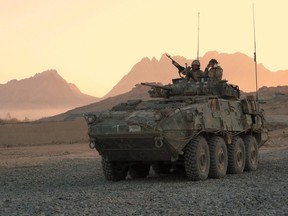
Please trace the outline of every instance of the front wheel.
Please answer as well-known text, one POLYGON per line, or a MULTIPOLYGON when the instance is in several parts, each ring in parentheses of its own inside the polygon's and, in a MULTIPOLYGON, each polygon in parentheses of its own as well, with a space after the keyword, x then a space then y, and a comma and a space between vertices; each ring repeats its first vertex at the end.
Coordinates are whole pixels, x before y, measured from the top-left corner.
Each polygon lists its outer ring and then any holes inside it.
POLYGON ((205 138, 201 136, 198 136, 190 141, 185 148, 184 161, 185 169, 188 180, 196 181, 203 180, 207 179, 209 171, 210 165, 209 147, 207 143, 205 138))
POLYGON ((105 177, 108 181, 118 181, 123 180, 126 178, 127 174, 127 169, 124 165, 124 164, 120 162, 110 161, 109 160, 102 157, 102 165, 103 173, 105 177))

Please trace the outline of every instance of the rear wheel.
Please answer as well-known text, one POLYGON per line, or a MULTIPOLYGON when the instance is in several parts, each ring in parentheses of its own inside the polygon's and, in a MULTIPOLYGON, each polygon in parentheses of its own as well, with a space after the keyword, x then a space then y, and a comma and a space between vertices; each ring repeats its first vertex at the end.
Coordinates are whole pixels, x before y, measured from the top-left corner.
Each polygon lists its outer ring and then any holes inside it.
POLYGON ((150 169, 150 164, 132 164, 129 168, 129 173, 132 178, 146 178, 149 173, 150 169))
POLYGON ((228 163, 228 157, 226 144, 223 138, 222 138, 218 136, 214 136, 209 140, 210 158, 210 164, 209 177, 214 178, 223 178, 226 174, 228 163))
POLYGON ((228 167, 227 172, 233 174, 239 174, 243 172, 245 166, 246 158, 245 146, 243 141, 241 137, 237 136, 235 136, 232 141, 232 143, 228 145, 228 167))
POLYGON ((210 165, 209 147, 204 137, 200 136, 198 136, 190 141, 185 148, 184 160, 185 169, 188 180, 196 181, 201 180, 205 180, 208 176, 210 165))
POLYGON ((249 135, 245 137, 244 140, 246 152, 246 160, 245 171, 254 171, 257 169, 258 165, 258 145, 256 140, 254 136, 250 135, 249 135))
POLYGON ((124 164, 120 162, 110 161, 109 160, 102 157, 102 165, 103 173, 106 179, 110 181, 118 181, 123 180, 126 178, 127 174, 127 169, 124 164))

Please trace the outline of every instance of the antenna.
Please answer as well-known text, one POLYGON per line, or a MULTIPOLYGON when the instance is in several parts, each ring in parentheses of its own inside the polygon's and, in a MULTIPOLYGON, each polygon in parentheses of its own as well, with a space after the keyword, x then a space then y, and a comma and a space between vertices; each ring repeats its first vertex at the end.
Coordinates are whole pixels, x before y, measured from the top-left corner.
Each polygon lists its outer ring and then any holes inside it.
POLYGON ((197 44, 197 60, 199 60, 199 35, 200 27, 199 29, 200 18, 200 14, 198 11, 198 31, 197 44))
POLYGON ((256 101, 258 101, 258 82, 257 73, 258 75, 257 69, 257 65, 256 50, 256 39, 255 26, 255 22, 254 7, 254 2, 253 4, 253 23, 254 39, 254 58, 255 68, 255 72, 256 88, 256 101))

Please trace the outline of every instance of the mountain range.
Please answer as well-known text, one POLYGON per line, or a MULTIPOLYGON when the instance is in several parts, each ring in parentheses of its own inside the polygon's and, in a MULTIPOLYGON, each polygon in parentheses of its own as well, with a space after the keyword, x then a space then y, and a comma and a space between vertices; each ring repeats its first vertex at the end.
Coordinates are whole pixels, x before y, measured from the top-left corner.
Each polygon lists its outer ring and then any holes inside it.
MULTIPOLYGON (((0 100, 1 104, 0 111, 0 119, 9 116, 20 118, 28 117, 30 119, 34 119, 51 116, 71 110, 72 112, 100 111, 108 108, 120 102, 123 102, 128 99, 144 98, 148 98, 148 94, 146 94, 147 88, 138 84, 142 82, 158 82, 164 84, 170 83, 172 79, 178 77, 178 70, 171 63, 171 61, 164 53, 158 61, 155 57, 150 59, 146 57, 134 65, 130 71, 102 98, 98 98, 84 94, 73 84, 69 83, 62 78, 56 70, 49 70, 39 73, 32 77, 20 80, 12 80, 5 84, 0 84, 0 100)), ((207 52, 203 57, 199 59, 201 63, 201 69, 203 70, 210 59, 214 58, 218 60, 223 70, 223 79, 227 79, 231 84, 237 84, 242 91, 247 92, 255 92, 255 68, 254 60, 246 55, 239 53, 230 54, 214 52, 207 52)), ((258 87, 280 86, 287 85, 288 81, 288 70, 272 72, 265 68, 263 64, 258 64, 258 87)), ((192 59, 187 59, 181 56, 174 56, 173 59, 183 66, 187 65, 191 65, 192 59)))
MULTIPOLYGON (((128 74, 127 74, 103 97, 106 98, 127 92, 132 89, 135 84, 142 82, 160 82, 164 84, 170 83, 172 79, 178 76, 178 70, 171 63, 171 61, 164 53, 159 60, 155 58, 150 59, 146 57, 134 65, 128 74)), ((231 84, 237 84, 242 91, 247 92, 255 91, 256 87, 255 74, 255 64, 253 59, 246 55, 238 52, 233 54, 219 53, 215 51, 207 52, 207 53, 199 59, 201 63, 201 69, 204 70, 210 59, 214 58, 217 59, 223 69, 223 79, 227 79, 231 84)), ((288 70, 285 70, 274 72, 269 71, 263 64, 258 64, 257 70, 258 86, 259 88, 264 86, 271 87, 269 86, 287 85, 288 81, 288 70)), ((192 59, 187 59, 181 56, 174 56, 173 59, 183 66, 187 63, 187 65, 191 65, 192 59)))

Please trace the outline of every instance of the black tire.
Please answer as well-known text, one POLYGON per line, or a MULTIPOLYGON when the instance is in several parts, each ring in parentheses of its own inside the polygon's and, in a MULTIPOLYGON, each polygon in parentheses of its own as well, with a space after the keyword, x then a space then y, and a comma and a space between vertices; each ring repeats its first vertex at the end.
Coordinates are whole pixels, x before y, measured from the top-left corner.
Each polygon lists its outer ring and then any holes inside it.
POLYGON ((236 135, 233 139, 231 144, 228 144, 228 165, 227 172, 231 174, 238 174, 243 173, 246 161, 246 154, 244 142, 241 137, 237 136, 236 135))
POLYGON ((156 174, 169 174, 172 166, 171 164, 167 164, 159 162, 158 163, 154 163, 151 165, 153 170, 155 173, 156 174))
POLYGON ((257 170, 258 166, 258 144, 255 137, 251 135, 249 135, 245 137, 244 140, 246 152, 246 162, 244 170, 247 171, 253 171, 257 170))
POLYGON ((127 174, 127 169, 124 165, 123 163, 117 162, 112 162, 102 157, 102 165, 103 173, 105 177, 108 181, 118 181, 123 180, 126 178, 127 174))
POLYGON ((129 168, 129 173, 132 178, 146 178, 148 176, 150 169, 150 164, 132 164, 129 168))
POLYGON ((209 177, 214 178, 222 178, 226 175, 228 163, 228 158, 227 147, 225 142, 223 138, 218 136, 214 136, 209 140, 210 158, 210 164, 209 177))
POLYGON ((196 181, 203 180, 207 179, 209 171, 210 165, 209 147, 204 137, 200 136, 198 136, 190 141, 185 148, 184 158, 184 162, 186 174, 188 180, 196 181))

